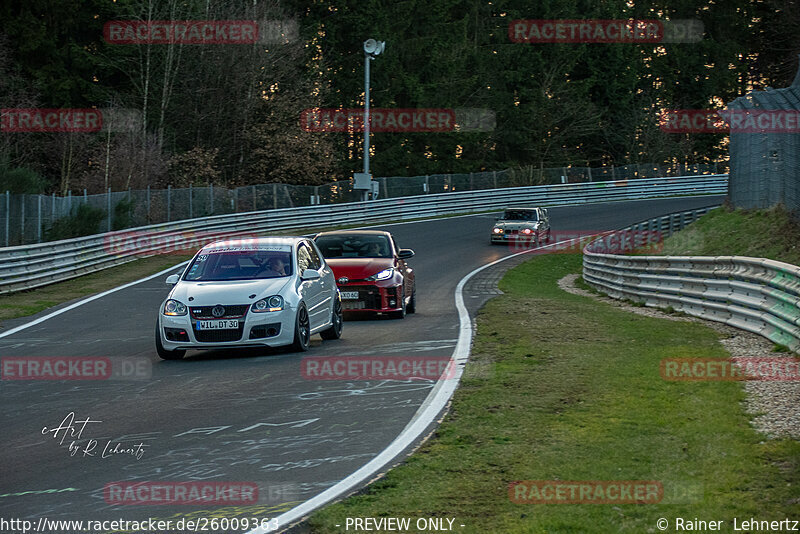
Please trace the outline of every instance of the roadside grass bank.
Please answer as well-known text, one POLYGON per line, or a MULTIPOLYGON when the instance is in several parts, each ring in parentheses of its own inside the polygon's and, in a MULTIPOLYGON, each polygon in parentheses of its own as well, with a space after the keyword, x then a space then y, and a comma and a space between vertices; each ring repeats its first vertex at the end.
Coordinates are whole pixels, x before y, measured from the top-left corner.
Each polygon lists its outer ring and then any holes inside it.
POLYGON ((752 428, 741 404, 745 396, 740 382, 667 382, 660 375, 661 359, 680 357, 727 357, 715 331, 698 323, 672 321, 633 314, 606 303, 560 290, 556 280, 581 270, 581 255, 556 254, 536 257, 508 272, 499 285, 505 294, 490 300, 478 315, 474 347, 461 384, 453 398, 451 409, 434 435, 415 454, 360 493, 315 513, 307 523, 314 533, 342 532, 348 518, 411 517, 453 518, 454 531, 467 533, 612 532, 661 532, 655 525, 660 517, 669 520, 668 531, 674 532, 675 517, 725 521, 723 531, 733 532, 732 520, 800 518, 800 443, 790 440, 766 440, 752 428), (522 480, 603 481, 657 480, 664 488, 663 500, 655 504, 516 504, 509 497, 509 483, 522 480))
POLYGON ((665 239, 662 255, 730 256, 736 255, 767 258, 800 266, 800 223, 793 220, 785 208, 779 207, 762 210, 733 210, 724 206, 706 214, 686 228, 665 239))

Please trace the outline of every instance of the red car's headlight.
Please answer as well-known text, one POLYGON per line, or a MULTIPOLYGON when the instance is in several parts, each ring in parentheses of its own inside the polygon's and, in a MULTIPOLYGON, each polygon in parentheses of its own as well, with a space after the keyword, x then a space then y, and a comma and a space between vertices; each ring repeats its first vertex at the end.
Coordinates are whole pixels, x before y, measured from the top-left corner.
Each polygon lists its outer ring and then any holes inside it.
POLYGON ((394 273, 394 268, 389 268, 383 270, 378 273, 367 278, 368 281, 384 280, 388 279, 392 277, 394 273))

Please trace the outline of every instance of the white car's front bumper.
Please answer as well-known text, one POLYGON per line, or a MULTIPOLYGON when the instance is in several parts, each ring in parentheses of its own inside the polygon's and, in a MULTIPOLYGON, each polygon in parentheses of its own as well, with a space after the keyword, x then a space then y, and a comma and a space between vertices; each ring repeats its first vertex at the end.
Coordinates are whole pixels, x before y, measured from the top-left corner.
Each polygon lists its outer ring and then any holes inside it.
POLYGON ((193 319, 188 313, 182 316, 168 316, 161 313, 159 331, 164 350, 206 349, 232 347, 263 346, 275 347, 288 345, 293 342, 297 309, 288 307, 281 311, 260 313, 248 311, 244 318, 239 319, 239 330, 228 329, 224 330, 200 330, 196 328, 197 319, 193 319))

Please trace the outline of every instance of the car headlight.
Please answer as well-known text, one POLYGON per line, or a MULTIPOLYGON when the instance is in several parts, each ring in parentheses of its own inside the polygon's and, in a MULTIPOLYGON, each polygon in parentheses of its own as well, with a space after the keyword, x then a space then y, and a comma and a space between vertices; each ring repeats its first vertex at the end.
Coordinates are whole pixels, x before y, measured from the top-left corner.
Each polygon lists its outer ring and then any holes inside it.
POLYGON ((388 279, 392 277, 394 273, 394 268, 389 268, 383 270, 378 273, 367 278, 368 281, 384 280, 388 279))
POLYGON ((251 309, 255 313, 282 311, 284 306, 284 301, 282 297, 277 295, 275 295, 260 300, 252 304, 251 309))
POLYGON ((500 234, 504 232, 503 228, 498 227, 496 227, 492 229, 494 234, 500 234))
POLYGON ((187 311, 187 307, 179 301, 173 299, 169 299, 165 302, 163 310, 163 314, 169 316, 179 316, 186 315, 187 311))
POLYGON ((528 235, 529 235, 534 232, 533 231, 533 230, 529 228, 526 228, 522 230, 521 233, 528 235))

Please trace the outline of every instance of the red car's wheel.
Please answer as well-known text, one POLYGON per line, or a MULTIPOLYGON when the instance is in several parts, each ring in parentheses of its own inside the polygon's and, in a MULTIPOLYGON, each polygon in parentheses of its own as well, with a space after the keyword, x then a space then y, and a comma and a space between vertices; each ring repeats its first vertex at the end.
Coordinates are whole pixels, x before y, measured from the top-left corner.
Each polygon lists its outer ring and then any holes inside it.
POLYGON ((412 292, 412 295, 410 300, 406 308, 406 313, 411 314, 415 313, 416 309, 416 293, 415 288, 412 292))
POLYGON ((404 318, 406 315, 407 309, 405 301, 405 294, 404 290, 402 296, 400 299, 401 306, 401 310, 395 312, 391 312, 392 317, 400 319, 404 318))

